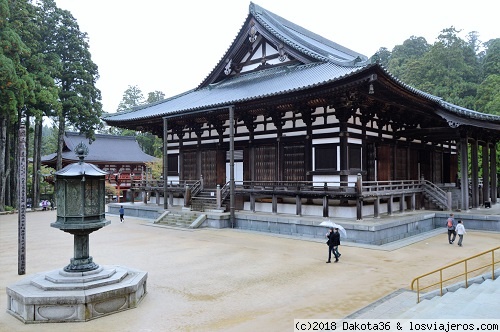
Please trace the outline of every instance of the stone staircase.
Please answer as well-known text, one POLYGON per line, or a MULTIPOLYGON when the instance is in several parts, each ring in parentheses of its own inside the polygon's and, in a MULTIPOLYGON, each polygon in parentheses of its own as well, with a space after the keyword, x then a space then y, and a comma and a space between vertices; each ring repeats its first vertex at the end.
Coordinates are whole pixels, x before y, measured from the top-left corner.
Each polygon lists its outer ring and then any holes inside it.
POLYGON ((467 288, 459 288, 454 291, 450 291, 441 296, 436 296, 429 299, 424 299, 419 303, 408 309, 405 313, 398 315, 397 319, 448 319, 452 318, 461 319, 491 319, 500 317, 500 277, 494 280, 490 279, 485 280, 481 283, 473 283, 467 288))
POLYGON ((215 189, 204 189, 194 197, 192 197, 191 202, 191 206, 192 210, 201 212, 208 211, 214 211, 225 212, 225 206, 219 207, 217 206, 217 202, 216 193, 215 189))
POLYGON ((497 269, 495 273, 495 279, 491 280, 491 273, 470 279, 468 288, 464 287, 463 282, 452 285, 443 290, 444 296, 438 296, 439 292, 431 292, 427 294, 421 295, 420 303, 417 303, 417 296, 416 292, 405 289, 401 289, 390 294, 367 306, 345 317, 344 319, 376 319, 380 318, 387 319, 467 319, 498 319, 500 311, 500 270, 497 269))
POLYGON ((180 228, 198 228, 206 219, 206 215, 200 212, 187 210, 169 210, 162 214, 154 223, 157 224, 180 228))

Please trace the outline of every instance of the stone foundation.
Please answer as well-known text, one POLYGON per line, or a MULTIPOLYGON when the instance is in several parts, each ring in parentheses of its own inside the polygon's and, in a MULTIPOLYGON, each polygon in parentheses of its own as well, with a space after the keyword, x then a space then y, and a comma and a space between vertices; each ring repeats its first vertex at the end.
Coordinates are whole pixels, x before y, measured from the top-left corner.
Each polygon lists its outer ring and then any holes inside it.
POLYGON ((146 288, 147 272, 120 266, 105 266, 89 272, 66 272, 62 269, 42 273, 27 277, 15 284, 8 286, 6 290, 8 295, 7 312, 25 323, 83 322, 128 309, 135 308, 146 294, 146 288))

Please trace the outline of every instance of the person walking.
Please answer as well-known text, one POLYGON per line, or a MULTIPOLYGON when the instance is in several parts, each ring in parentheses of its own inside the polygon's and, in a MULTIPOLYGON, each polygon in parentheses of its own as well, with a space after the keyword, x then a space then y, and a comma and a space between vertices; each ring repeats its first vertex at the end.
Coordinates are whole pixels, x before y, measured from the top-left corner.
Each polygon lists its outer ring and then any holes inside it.
POLYGON ((333 237, 333 250, 335 257, 336 258, 335 263, 338 262, 341 254, 339 253, 338 248, 340 244, 340 235, 339 230, 338 228, 334 228, 333 234, 332 239, 333 237))
POLYGON ((447 220, 446 226, 448 230, 448 238, 449 244, 453 244, 453 241, 454 243, 456 237, 456 233, 455 229, 457 225, 457 224, 454 218, 454 214, 452 212, 447 220))
POLYGON ((121 205, 119 211, 120 219, 120 223, 123 223, 124 221, 124 210, 123 205, 121 205))
POLYGON ((462 247, 462 243, 464 234, 466 234, 465 228, 463 224, 461 218, 458 222, 456 229, 456 233, 458 234, 459 238, 458 242, 458 246, 462 247))
POLYGON ((333 253, 335 257, 335 262, 338 262, 338 256, 337 254, 338 246, 340 243, 340 235, 338 232, 338 230, 334 232, 334 228, 330 228, 329 233, 326 234, 327 239, 328 237, 328 241, 327 243, 329 248, 328 257, 328 261, 325 263, 331 263, 331 254, 333 253))

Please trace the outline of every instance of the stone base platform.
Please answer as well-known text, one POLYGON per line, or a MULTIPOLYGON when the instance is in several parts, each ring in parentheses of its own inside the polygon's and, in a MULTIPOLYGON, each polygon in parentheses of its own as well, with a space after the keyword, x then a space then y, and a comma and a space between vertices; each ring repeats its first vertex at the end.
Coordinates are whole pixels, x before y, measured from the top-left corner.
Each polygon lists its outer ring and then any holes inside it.
POLYGON ((25 323, 81 322, 90 320, 128 309, 135 308, 146 294, 147 272, 137 270, 121 266, 100 266, 97 270, 86 272, 66 272, 62 269, 45 272, 30 276, 6 288, 8 299, 7 312, 25 323))

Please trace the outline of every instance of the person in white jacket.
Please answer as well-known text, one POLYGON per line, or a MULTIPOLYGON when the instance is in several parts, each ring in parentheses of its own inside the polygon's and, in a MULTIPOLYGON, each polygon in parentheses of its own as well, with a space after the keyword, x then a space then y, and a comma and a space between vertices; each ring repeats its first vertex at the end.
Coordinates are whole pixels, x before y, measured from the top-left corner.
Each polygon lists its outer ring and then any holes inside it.
POLYGON ((457 235, 459 236, 458 246, 462 246, 462 243, 464 234, 466 234, 465 228, 462 222, 462 220, 459 220, 457 225, 456 228, 457 235))

